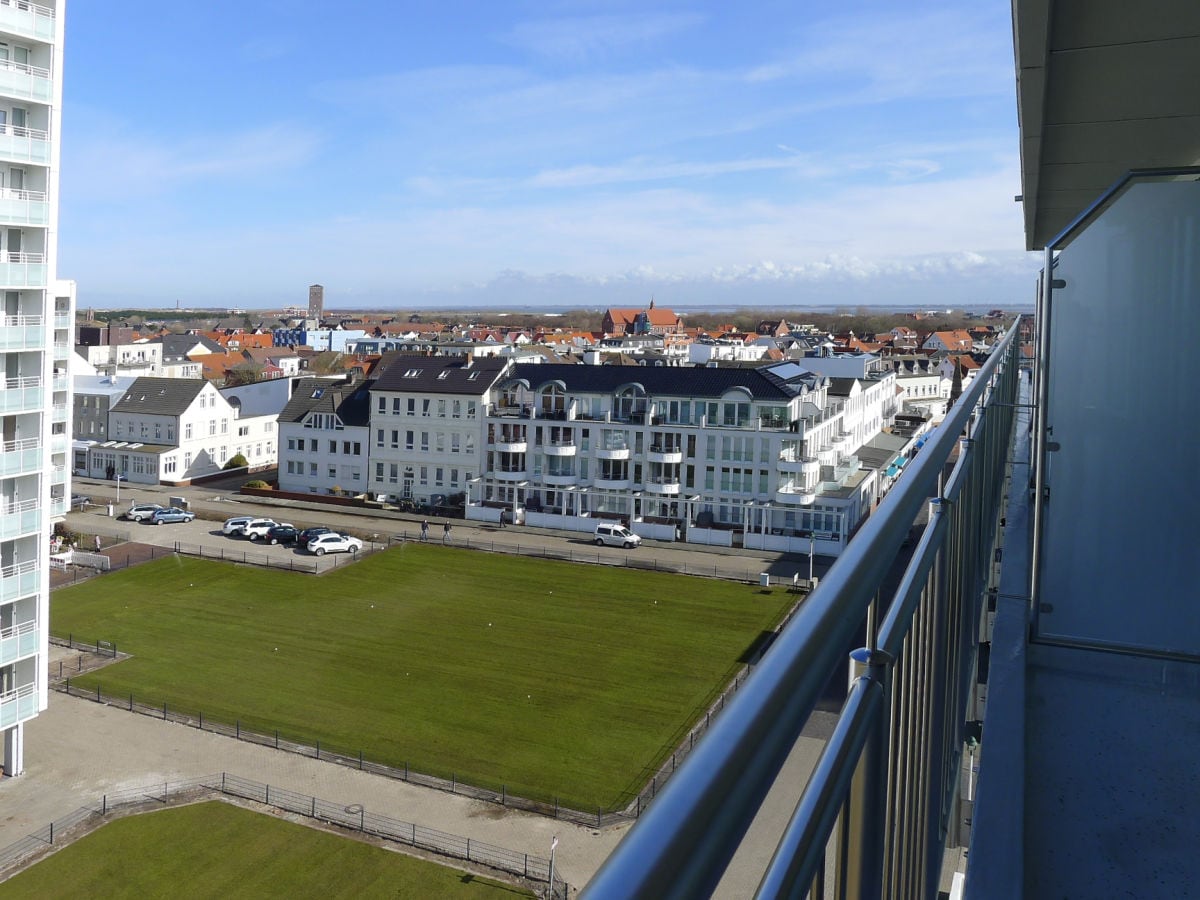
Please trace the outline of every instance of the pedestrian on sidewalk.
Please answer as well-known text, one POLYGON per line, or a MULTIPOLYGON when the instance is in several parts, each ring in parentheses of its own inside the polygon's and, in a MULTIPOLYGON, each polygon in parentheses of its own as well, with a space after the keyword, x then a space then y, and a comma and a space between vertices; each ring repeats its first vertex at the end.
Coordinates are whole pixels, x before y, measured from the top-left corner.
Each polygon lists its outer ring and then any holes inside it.
POLYGON ((423 520, 421 524, 421 541, 427 541, 428 537, 429 524, 427 520, 423 520))
POLYGON ((101 549, 101 538, 99 535, 95 535, 94 541, 95 551, 99 553, 101 549))
POLYGON ((443 534, 443 544, 446 544, 448 542, 451 526, 448 521, 444 523, 443 534))

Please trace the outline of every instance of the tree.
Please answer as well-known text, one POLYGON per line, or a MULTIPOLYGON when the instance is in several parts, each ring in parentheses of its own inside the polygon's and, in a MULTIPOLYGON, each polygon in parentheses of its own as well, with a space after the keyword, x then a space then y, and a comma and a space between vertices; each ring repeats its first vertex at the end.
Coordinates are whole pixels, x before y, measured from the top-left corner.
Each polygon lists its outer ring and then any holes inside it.
POLYGON ((262 366, 252 362, 246 362, 231 367, 226 371, 225 380, 225 386, 230 387, 253 384, 261 380, 263 372, 262 366))
POLYGON ((243 454, 237 453, 223 466, 223 470, 227 470, 246 467, 250 464, 243 454))

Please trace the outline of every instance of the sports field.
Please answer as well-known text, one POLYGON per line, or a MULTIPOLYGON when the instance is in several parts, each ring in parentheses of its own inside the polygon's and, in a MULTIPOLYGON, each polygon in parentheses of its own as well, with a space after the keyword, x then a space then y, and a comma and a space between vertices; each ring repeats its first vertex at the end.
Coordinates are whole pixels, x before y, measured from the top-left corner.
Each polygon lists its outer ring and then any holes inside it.
POLYGON ((177 898, 346 897, 460 898, 491 900, 534 896, 520 888, 227 804, 215 801, 137 815, 112 821, 0 885, 0 895, 16 898, 84 897, 177 898))
POLYGON ((103 692, 184 711, 301 741, 420 771, 587 810, 619 808, 629 801, 737 667, 749 648, 778 621, 793 598, 786 591, 680 576, 408 544, 317 577, 188 558, 168 557, 54 592, 52 600, 52 633, 112 641, 134 657, 72 684, 100 685, 103 692))

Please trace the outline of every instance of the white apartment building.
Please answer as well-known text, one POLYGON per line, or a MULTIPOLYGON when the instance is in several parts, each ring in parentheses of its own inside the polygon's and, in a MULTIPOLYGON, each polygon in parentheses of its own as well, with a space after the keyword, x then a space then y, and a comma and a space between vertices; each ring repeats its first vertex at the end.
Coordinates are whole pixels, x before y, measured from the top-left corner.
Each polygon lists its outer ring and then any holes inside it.
POLYGON ((799 361, 751 368, 704 368, 517 365, 499 381, 496 402, 487 408, 484 465, 468 489, 467 518, 497 522, 503 512, 530 525, 590 532, 601 519, 623 519, 641 536, 708 544, 808 552, 811 538, 818 553, 837 554, 875 498, 880 486, 876 470, 864 468, 853 453, 856 437, 883 420, 891 373, 867 375, 844 386, 845 396, 836 396, 830 378, 807 371, 799 361))
POLYGON ((197 379, 141 377, 136 379, 109 411, 108 440, 91 445, 87 451, 87 471, 92 477, 110 478, 119 473, 135 483, 183 482, 218 472, 234 456, 242 454, 253 467, 271 466, 278 460, 276 413, 243 416, 211 383, 197 379))
POLYGON ((356 495, 367 491, 371 380, 356 385, 341 378, 299 378, 288 404, 279 415, 279 456, 278 484, 281 491, 303 493, 356 495))
POLYGON ((466 491, 469 483, 483 470, 483 419, 498 381, 514 364, 501 358, 480 359, 467 355, 448 357, 398 357, 389 363, 371 388, 369 491, 378 496, 415 499, 421 502, 435 502, 436 498, 466 491))
POLYGON ((0 729, 3 733, 3 773, 7 778, 24 772, 24 724, 46 708, 48 699, 49 539, 54 520, 64 517, 69 496, 69 424, 71 387, 68 372, 74 325, 74 284, 57 280, 57 244, 64 0, 0 3, 0 290, 4 294, 0 323, 0 457, 0 729))

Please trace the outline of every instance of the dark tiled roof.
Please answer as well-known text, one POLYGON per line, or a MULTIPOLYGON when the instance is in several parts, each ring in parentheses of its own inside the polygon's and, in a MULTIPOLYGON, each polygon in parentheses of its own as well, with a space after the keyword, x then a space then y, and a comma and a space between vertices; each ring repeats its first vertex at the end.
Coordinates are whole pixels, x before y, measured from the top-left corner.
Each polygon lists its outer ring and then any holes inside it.
POLYGON ((114 413, 134 413, 156 415, 178 416, 188 409, 209 382, 199 379, 170 378, 145 376, 136 378, 124 395, 110 410, 114 413))
POLYGON ((394 358, 379 376, 374 390, 411 393, 450 394, 478 396, 483 394, 497 379, 509 363, 506 359, 491 358, 474 360, 469 366, 466 357, 408 357, 394 358))
POLYGON ((279 423, 300 422, 313 411, 336 414, 345 426, 351 427, 368 425, 370 416, 370 390, 374 382, 368 381, 352 384, 329 379, 303 378, 298 380, 291 398, 278 417, 279 423))
POLYGON ((640 367, 633 369, 622 367, 552 364, 517 364, 509 380, 523 380, 536 390, 554 381, 563 382, 568 393, 613 393, 631 383, 640 384, 650 396, 717 398, 734 388, 745 388, 756 400, 787 400, 800 393, 800 385, 771 375, 763 367, 747 369, 696 367, 640 367))
POLYGON ((181 359, 198 344, 203 346, 208 353, 222 353, 226 350, 216 342, 202 335, 180 335, 170 334, 154 340, 149 343, 160 343, 163 348, 162 353, 164 361, 181 359))

